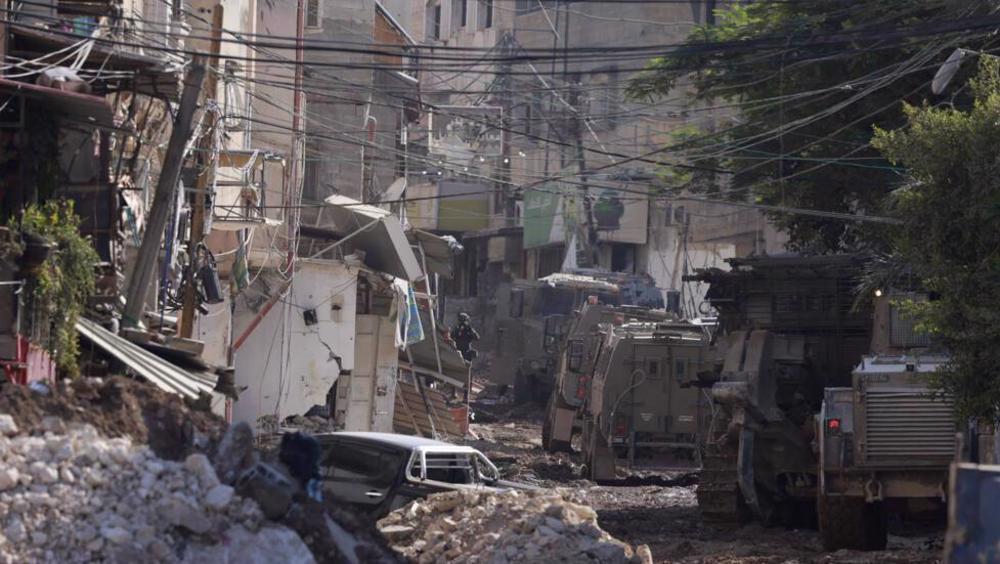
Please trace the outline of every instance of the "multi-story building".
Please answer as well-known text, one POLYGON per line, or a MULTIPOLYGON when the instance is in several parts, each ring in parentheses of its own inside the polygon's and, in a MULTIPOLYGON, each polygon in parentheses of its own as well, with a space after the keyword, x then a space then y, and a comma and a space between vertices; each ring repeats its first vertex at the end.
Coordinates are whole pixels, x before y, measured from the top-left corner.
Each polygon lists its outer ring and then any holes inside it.
POLYGON ((424 228, 459 235, 465 246, 465 265, 448 286, 450 315, 464 309, 479 318, 485 331, 483 348, 489 351, 499 283, 516 279, 533 280, 572 266, 650 275, 665 295, 667 305, 688 316, 704 315, 703 288, 681 279, 696 267, 725 266, 723 260, 732 256, 781 251, 784 240, 759 212, 717 204, 673 199, 652 193, 669 185, 671 154, 655 151, 676 142, 679 134, 710 130, 728 117, 681 94, 650 104, 625 97, 627 83, 662 46, 684 42, 694 26, 713 24, 714 2, 666 3, 615 3, 552 1, 432 0, 412 5, 410 27, 423 45, 422 98, 430 105, 424 126, 427 157, 421 178, 407 187, 409 222, 424 228), (648 158, 628 158, 649 153, 648 158))

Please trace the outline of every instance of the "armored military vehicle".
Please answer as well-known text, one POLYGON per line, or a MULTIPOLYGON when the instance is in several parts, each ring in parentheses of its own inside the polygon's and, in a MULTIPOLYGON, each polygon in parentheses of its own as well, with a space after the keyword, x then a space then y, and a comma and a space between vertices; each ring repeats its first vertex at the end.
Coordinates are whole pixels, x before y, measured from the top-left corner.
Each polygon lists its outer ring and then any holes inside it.
POLYGON ((949 361, 948 356, 935 349, 927 335, 917 331, 900 307, 903 301, 923 299, 918 294, 888 291, 874 300, 875 319, 871 352, 855 368, 851 387, 827 387, 821 413, 818 419, 819 459, 818 517, 822 539, 827 550, 845 549, 882 550, 886 544, 886 512, 909 514, 936 509, 943 514, 949 465, 955 457, 957 425, 949 397, 933 393, 930 378, 949 361))
POLYGON ((589 391, 589 384, 597 354, 606 335, 599 330, 601 325, 619 325, 634 321, 665 321, 669 315, 665 311, 629 306, 615 306, 600 304, 585 304, 575 315, 560 347, 554 385, 546 409, 546 417, 542 431, 542 445, 549 452, 571 452, 572 437, 580 427, 580 410, 589 391))
POLYGON ((587 275, 568 273, 556 273, 535 281, 518 281, 501 285, 497 293, 497 303, 494 318, 496 343, 479 343, 490 352, 489 377, 494 383, 513 385, 517 402, 535 401, 544 402, 551 393, 561 343, 577 310, 590 300, 609 305, 640 305, 663 308, 662 297, 651 281, 633 275, 629 284, 619 284, 620 274, 589 271, 587 275), (649 287, 653 289, 660 303, 649 305, 649 287))
POLYGON ((594 363, 593 376, 582 409, 582 447, 586 476, 597 481, 616 478, 616 468, 659 470, 680 467, 693 467, 699 464, 698 441, 700 422, 706 415, 708 406, 701 399, 701 391, 692 385, 701 371, 710 366, 709 344, 704 328, 685 322, 662 322, 658 323, 628 323, 619 327, 602 325, 600 344, 594 363))
POLYGON ((850 386, 852 371, 869 348, 872 322, 870 308, 855 303, 854 292, 862 264, 861 256, 842 255, 811 257, 788 256, 729 259, 731 270, 706 269, 684 279, 709 283, 706 298, 719 314, 715 340, 719 354, 715 371, 704 375, 698 383, 709 389, 714 406, 712 420, 704 436, 703 465, 697 493, 701 513, 706 520, 733 522, 755 516, 766 523, 785 519, 799 525, 814 518, 817 489, 817 459, 814 449, 815 417, 820 411, 826 387, 850 386))

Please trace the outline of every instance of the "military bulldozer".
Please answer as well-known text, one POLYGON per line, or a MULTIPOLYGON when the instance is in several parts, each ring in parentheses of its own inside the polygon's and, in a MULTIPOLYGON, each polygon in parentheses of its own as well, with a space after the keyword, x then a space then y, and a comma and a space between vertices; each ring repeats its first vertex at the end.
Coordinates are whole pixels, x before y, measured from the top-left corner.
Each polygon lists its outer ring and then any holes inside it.
POLYGON ((917 331, 900 306, 904 301, 924 299, 918 293, 887 292, 874 300, 875 319, 871 351, 857 366, 850 387, 827 387, 818 422, 819 454, 818 518, 825 549, 881 550, 886 546, 887 513, 915 514, 944 511, 949 467, 957 451, 956 434, 958 429, 950 398, 933 392, 930 378, 948 362, 949 357, 933 347, 928 335, 917 331))
POLYGON ((575 315, 563 340, 558 354, 554 385, 546 407, 546 415, 542 431, 542 447, 551 452, 571 452, 572 437, 580 428, 580 410, 589 392, 589 386, 598 352, 606 334, 600 331, 601 326, 620 326, 626 322, 641 321, 651 322, 667 320, 668 314, 662 310, 654 310, 633 306, 617 306, 601 304, 585 304, 575 315))
POLYGON ((699 464, 698 438, 701 421, 707 413, 707 404, 701 400, 701 390, 692 385, 698 374, 711 364, 707 335, 703 327, 684 322, 661 322, 657 323, 628 323, 621 326, 603 325, 597 342, 592 379, 583 400, 581 423, 581 438, 585 477, 595 480, 615 479, 619 467, 637 470, 663 470, 681 467, 694 468, 699 464))
POLYGON ((765 523, 788 521, 798 525, 814 521, 818 478, 814 420, 821 409, 825 388, 850 386, 852 370, 868 350, 871 333, 871 308, 855 307, 854 293, 862 264, 861 257, 850 255, 811 257, 786 256, 729 259, 731 270, 703 269, 684 279, 710 284, 705 298, 719 314, 715 342, 719 355, 715 370, 703 373, 698 383, 710 392, 713 414, 704 436, 702 470, 697 493, 701 513, 708 522, 739 522, 754 516, 765 523))

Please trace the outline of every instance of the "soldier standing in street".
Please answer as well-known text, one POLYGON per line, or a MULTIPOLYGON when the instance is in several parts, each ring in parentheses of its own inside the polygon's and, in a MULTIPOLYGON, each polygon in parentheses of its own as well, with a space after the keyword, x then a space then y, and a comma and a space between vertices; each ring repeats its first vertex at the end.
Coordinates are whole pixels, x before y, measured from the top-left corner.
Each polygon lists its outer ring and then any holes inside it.
POLYGON ((458 314, 458 323, 451 331, 451 337, 455 343, 457 349, 462 355, 465 360, 470 363, 477 357, 478 351, 472 348, 472 342, 480 340, 480 335, 471 325, 471 321, 470 316, 463 312, 458 314))

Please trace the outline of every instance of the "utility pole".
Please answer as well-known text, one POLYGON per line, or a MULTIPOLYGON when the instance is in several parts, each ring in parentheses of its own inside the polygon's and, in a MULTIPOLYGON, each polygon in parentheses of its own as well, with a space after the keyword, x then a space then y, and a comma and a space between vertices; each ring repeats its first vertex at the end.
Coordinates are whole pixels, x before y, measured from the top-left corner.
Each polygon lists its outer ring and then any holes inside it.
MULTIPOLYGON (((511 118, 512 107, 511 66, 509 62, 503 62, 501 66, 500 76, 502 81, 500 105, 502 109, 500 136, 501 136, 501 146, 500 183, 497 189, 499 200, 494 202, 502 205, 505 220, 503 225, 511 227, 514 223, 514 214, 515 206, 513 190, 509 188, 511 176, 511 127, 512 123, 511 118)), ((503 54, 505 58, 514 54, 513 43, 513 37, 508 33, 503 36, 503 54)), ((502 211, 498 208, 495 212, 502 211)))
POLYGON ((194 319, 197 306, 197 294, 195 265, 199 247, 202 243, 204 238, 207 197, 209 191, 214 184, 215 168, 216 163, 214 159, 217 121, 217 111, 208 107, 217 97, 218 74, 221 70, 220 60, 221 36, 223 21, 223 6, 218 4, 213 7, 212 22, 210 33, 210 46, 209 69, 214 66, 215 70, 209 72, 206 82, 206 97, 205 134, 201 140, 196 160, 199 173, 193 198, 190 233, 188 248, 189 262, 192 268, 188 270, 184 292, 178 334, 181 338, 192 338, 194 319))
POLYGON ((597 262, 596 255, 597 231, 592 212, 592 203, 590 197, 582 137, 583 125, 583 117, 580 108, 582 97, 579 84, 573 85, 571 105, 578 109, 573 124, 573 131, 578 169, 579 183, 579 190, 583 206, 582 228, 580 230, 582 237, 578 237, 578 242, 581 242, 580 255, 577 261, 580 267, 588 268, 596 266, 597 262))
POLYGON ((186 144, 191 135, 192 123, 205 73, 205 67, 202 61, 195 61, 188 70, 179 108, 173 123, 167 149, 138 255, 126 293, 126 302, 122 327, 134 327, 139 325, 148 288, 151 283, 165 227, 172 204, 175 200, 186 144))
MULTIPOLYGON (((579 192, 583 207, 582 225, 576 230, 579 234, 577 241, 580 246, 576 263, 581 267, 588 268, 596 266, 597 262, 595 254, 597 242, 597 230, 594 224, 586 168, 586 163, 583 144, 584 114, 581 107, 583 99, 581 85, 574 83, 571 87, 570 109, 574 113, 571 132, 574 139, 575 149, 579 180, 579 192)), ((567 6, 563 35, 563 81, 569 85, 568 60, 569 39, 570 31, 570 13, 567 6)))
POLYGON ((300 182, 301 171, 300 164, 300 145, 302 141, 301 125, 304 53, 305 5, 305 0, 297 0, 296 45, 292 118, 292 131, 291 164, 289 176, 290 180, 286 182, 285 211, 287 242, 286 268, 292 268, 298 250, 296 246, 297 234, 297 219, 300 213, 297 207, 300 199, 298 189, 300 182))

